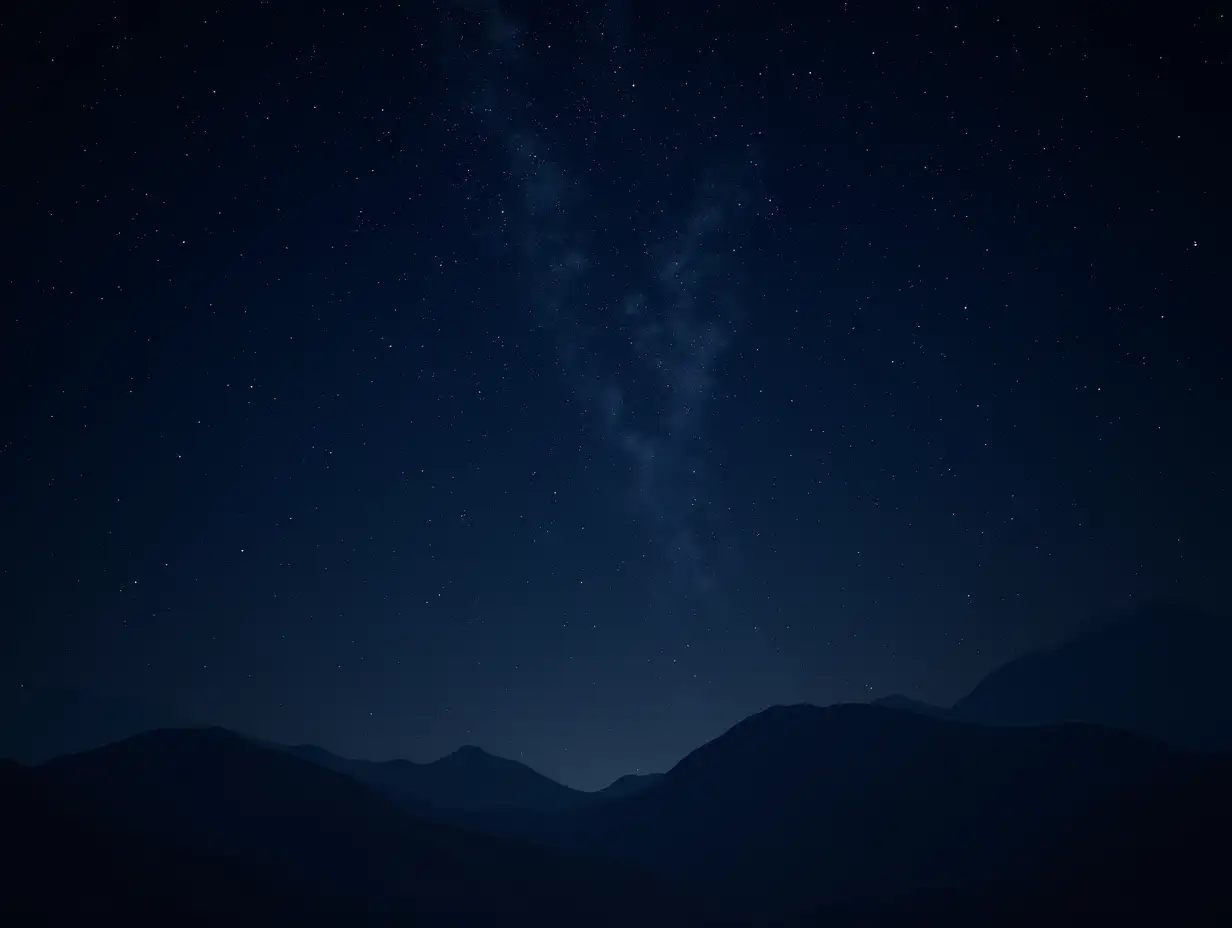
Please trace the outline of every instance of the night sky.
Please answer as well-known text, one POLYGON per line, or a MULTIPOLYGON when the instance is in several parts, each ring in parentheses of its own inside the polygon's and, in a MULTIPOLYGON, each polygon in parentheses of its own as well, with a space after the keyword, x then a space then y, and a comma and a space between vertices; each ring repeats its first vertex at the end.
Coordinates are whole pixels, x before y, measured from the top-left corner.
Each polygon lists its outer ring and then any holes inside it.
POLYGON ((1232 550, 1226 358, 1228 166, 1229 19, 1211 9, 1088 4, 506 4, 201 4, 49 3, 2 27, 3 263, 0 286, 0 684, 8 700, 49 687, 128 695, 246 732, 362 757, 432 759, 470 742, 587 789, 629 772, 661 770, 743 717, 774 703, 864 700, 894 692, 948 704, 1004 660, 1159 598, 1224 609, 1232 550))

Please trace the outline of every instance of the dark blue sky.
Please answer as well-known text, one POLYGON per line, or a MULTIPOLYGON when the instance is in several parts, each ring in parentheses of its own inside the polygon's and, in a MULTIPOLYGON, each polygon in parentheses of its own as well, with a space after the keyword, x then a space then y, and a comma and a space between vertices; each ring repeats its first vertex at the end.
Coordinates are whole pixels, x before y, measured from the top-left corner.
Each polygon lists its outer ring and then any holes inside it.
POLYGON ((895 691, 947 703, 1003 660, 1159 596, 1225 609, 1229 537, 1227 383, 1218 323, 1228 292, 1226 163, 1227 18, 1178 5, 1137 16, 1113 6, 707 4, 584 5, 548 15, 532 4, 228 5, 75 4, 5 27, 3 115, 7 145, 0 379, 3 387, 0 681, 6 693, 70 686, 169 704, 198 719, 361 756, 429 759, 471 742, 588 788, 633 770, 662 769, 739 719, 774 702, 859 700, 895 691))

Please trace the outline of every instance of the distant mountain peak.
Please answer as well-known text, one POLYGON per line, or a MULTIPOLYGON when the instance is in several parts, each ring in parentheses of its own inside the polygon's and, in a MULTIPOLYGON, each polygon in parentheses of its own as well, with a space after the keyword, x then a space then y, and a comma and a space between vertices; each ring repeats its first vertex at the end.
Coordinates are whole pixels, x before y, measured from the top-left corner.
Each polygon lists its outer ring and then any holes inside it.
POLYGON ((429 806, 441 810, 471 811, 497 808, 554 811, 581 803, 586 795, 548 778, 522 762, 495 755, 475 745, 463 745, 435 760, 424 763, 403 759, 368 761, 347 759, 310 744, 283 749, 315 764, 342 772, 401 801, 429 806))
POLYGON ((54 757, 79 752, 123 740, 144 731, 191 726, 196 720, 173 706, 122 693, 71 688, 23 687, 15 697, 0 700, 0 755, 29 764, 42 763, 54 757))
POLYGON ((1176 603, 1161 601, 1149 603, 1057 646, 1027 654, 993 671, 954 707, 955 718, 995 725, 1041 725, 1069 721, 1081 721, 1132 731, 1178 745, 1204 750, 1232 751, 1232 692, 1224 686, 1226 655, 1232 651, 1232 619, 1176 603))
POLYGON ((650 773, 646 774, 625 774, 594 794, 607 799, 620 798, 645 791, 664 778, 662 773, 650 773))
POLYGON ((626 774, 619 777, 610 784, 607 788, 610 788, 619 784, 634 781, 640 778, 643 775, 635 774, 626 774))

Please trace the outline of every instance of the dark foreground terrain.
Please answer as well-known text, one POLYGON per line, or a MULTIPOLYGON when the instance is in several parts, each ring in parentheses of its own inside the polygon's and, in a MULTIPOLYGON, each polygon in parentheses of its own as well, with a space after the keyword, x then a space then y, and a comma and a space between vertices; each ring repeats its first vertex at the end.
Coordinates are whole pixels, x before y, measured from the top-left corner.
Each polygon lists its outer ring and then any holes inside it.
POLYGON ((287 753, 217 729, 163 730, 33 769, 6 762, 0 770, 7 866, 2 908, 10 914, 58 919, 98 914, 197 922, 289 920, 341 924, 479 924, 493 918, 540 924, 947 925, 1069 923, 1114 916, 1122 923, 1215 924, 1232 912, 1222 885, 1230 858, 1226 837, 1232 824, 1232 772, 1227 764, 1098 729, 990 730, 860 706, 821 709, 800 706, 768 710, 702 749, 649 789, 554 816, 528 815, 520 840, 417 818, 370 786, 287 753), (910 771, 896 783, 874 760, 910 771))

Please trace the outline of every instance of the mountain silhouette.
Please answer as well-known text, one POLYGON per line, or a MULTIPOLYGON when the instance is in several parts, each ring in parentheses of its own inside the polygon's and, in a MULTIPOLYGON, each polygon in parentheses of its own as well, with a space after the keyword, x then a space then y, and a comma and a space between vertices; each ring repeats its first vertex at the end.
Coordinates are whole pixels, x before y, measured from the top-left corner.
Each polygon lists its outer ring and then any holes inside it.
POLYGON ((941 720, 869 705, 796 706, 767 709, 693 752, 648 789, 634 795, 520 823, 524 837, 638 866, 742 913, 770 914, 865 897, 895 898, 932 886, 976 885, 1043 867, 1049 838, 1095 804, 1166 776, 1196 768, 1202 761, 1186 752, 1121 732, 1083 725, 1000 729, 941 720))
POLYGON ((314 745, 300 745, 283 749, 294 755, 324 767, 344 773, 419 811, 430 809, 472 812, 512 809, 536 812, 553 812, 576 807, 590 800, 591 794, 569 788, 535 771, 525 764, 493 755, 477 747, 465 746, 433 762, 419 763, 399 759, 379 762, 344 758, 314 745))
MULTIPOLYGON (((750 918, 749 925, 865 926, 1087 924, 1112 917, 1122 924, 1216 924, 1230 907, 1218 890, 1232 859, 1225 837, 1232 823, 1232 761, 1208 750, 1232 745, 1221 663, 1232 642, 1227 620, 1157 605, 1055 649, 1022 657, 991 674, 951 710, 895 695, 866 705, 776 706, 743 721, 663 774, 624 776, 594 794, 573 790, 520 763, 468 746, 430 763, 352 760, 311 745, 275 746, 217 728, 162 728, 32 767, 0 762, 0 809, 14 890, 0 895, 0 911, 67 919, 91 913, 192 924, 245 913, 255 922, 388 924, 413 916, 420 925, 463 925, 508 920, 539 924, 710 924, 702 910, 750 918)), ((155 720, 158 714, 103 705, 91 716, 80 694, 23 705, 24 742, 45 753, 52 745, 155 720), (39 743, 38 718, 55 723, 39 743)))
POLYGON ((317 900, 323 910, 361 913, 374 919, 415 914, 418 924, 455 924, 457 919, 521 919, 538 924, 689 924, 690 910, 677 894, 629 867, 562 855, 550 850, 471 833, 445 825, 417 820, 386 798, 351 777, 220 729, 159 730, 88 752, 54 760, 35 771, 49 784, 92 804, 109 827, 138 835, 144 840, 230 862, 252 878, 317 900))
POLYGON ((1202 613, 1175 605, 1154 605, 1051 650, 1037 652, 1012 661, 989 675, 953 708, 951 717, 992 725, 1045 725, 1068 721, 1080 721, 1122 729, 1198 750, 1232 751, 1232 689, 1226 681, 1228 655, 1232 653, 1232 619, 1202 613))

